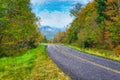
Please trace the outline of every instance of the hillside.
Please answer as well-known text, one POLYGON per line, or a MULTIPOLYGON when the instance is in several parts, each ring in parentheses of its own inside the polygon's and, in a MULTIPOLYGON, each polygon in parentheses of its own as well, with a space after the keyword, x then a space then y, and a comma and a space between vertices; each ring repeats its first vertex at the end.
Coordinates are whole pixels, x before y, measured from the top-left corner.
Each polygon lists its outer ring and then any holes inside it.
MULTIPOLYGON (((118 57, 119 59, 120 55, 120 21, 120 0, 95 0, 85 5, 87 6, 82 7, 81 4, 76 4, 74 8, 71 11, 71 16, 72 14, 75 18, 72 23, 71 23, 69 27, 64 34, 65 37, 60 36, 62 35, 57 35, 56 38, 59 38, 60 42, 59 40, 60 44, 62 42, 72 45, 88 50, 94 50, 94 53, 98 52, 99 53, 104 54, 104 56, 108 56, 118 57)), ((55 39, 54 41, 56 41, 55 39)))

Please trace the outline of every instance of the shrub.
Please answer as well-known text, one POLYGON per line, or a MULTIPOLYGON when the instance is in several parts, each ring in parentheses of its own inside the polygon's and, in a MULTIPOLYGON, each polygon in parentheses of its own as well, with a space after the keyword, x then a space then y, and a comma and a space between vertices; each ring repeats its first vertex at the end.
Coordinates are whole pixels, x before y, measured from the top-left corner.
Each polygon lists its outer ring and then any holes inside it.
POLYGON ((120 45, 118 45, 114 50, 115 55, 119 57, 120 57, 120 45))

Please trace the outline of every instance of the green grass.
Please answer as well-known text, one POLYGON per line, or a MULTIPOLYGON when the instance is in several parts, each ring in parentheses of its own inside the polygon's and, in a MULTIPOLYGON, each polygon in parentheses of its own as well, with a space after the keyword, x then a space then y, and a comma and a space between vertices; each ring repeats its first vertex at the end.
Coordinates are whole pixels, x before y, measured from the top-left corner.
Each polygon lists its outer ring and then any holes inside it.
POLYGON ((29 50, 23 55, 17 57, 1 58, 0 59, 0 80, 70 80, 70 78, 61 71, 51 60, 46 53, 46 46, 40 46, 37 48, 29 50))
POLYGON ((69 45, 67 46, 69 47, 76 50, 87 53, 88 54, 89 54, 101 57, 105 58, 116 61, 120 62, 120 57, 118 57, 112 54, 113 52, 114 51, 106 50, 101 50, 103 49, 99 50, 101 49, 89 48, 80 48, 75 46, 69 45))

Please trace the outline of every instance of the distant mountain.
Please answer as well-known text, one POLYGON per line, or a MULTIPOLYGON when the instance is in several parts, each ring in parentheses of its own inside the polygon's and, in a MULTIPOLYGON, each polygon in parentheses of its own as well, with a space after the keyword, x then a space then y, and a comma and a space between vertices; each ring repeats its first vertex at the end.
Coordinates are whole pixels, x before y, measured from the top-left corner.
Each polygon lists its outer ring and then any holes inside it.
POLYGON ((54 38, 54 37, 58 32, 65 31, 65 28, 58 28, 47 26, 41 26, 39 29, 42 33, 44 36, 47 36, 45 37, 49 40, 54 38))

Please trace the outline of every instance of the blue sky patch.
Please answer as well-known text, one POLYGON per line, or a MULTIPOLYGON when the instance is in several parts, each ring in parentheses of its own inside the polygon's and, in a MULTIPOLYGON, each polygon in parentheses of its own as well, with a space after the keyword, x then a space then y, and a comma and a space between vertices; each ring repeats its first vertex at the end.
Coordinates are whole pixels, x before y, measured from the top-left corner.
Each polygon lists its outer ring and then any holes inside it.
POLYGON ((34 12, 36 16, 41 18, 40 22, 42 26, 46 26, 46 25, 54 27, 62 27, 60 28, 64 27, 68 27, 66 26, 68 25, 72 22, 74 18, 70 16, 70 11, 69 13, 70 9, 74 6, 74 4, 79 2, 83 4, 87 4, 89 1, 93 1, 91 0, 31 0, 32 5, 31 8, 32 6, 32 11, 34 12))

